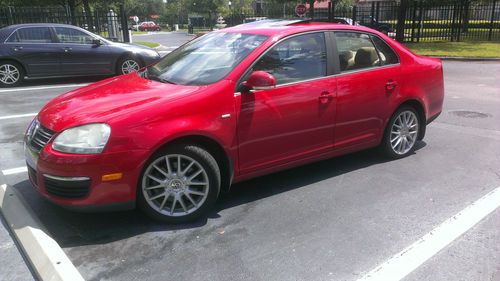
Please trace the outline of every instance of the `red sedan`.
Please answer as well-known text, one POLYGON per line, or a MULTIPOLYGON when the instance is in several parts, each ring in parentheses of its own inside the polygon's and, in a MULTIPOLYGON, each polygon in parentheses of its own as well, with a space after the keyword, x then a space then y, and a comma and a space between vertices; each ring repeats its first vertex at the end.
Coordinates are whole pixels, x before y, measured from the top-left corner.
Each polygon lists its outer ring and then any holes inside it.
POLYGON ((26 156, 31 182, 41 194, 56 204, 76 209, 132 208, 137 205, 154 218, 169 222, 180 222, 194 219, 206 213, 214 204, 220 192, 228 191, 232 183, 308 163, 377 146, 390 158, 401 158, 413 153, 416 143, 424 138, 426 125, 441 113, 444 94, 442 65, 439 60, 416 55, 398 43, 379 32, 364 27, 288 20, 265 20, 209 33, 175 50, 158 63, 134 73, 112 78, 69 92, 54 99, 45 106, 28 128, 25 139, 26 156))
POLYGON ((139 24, 138 29, 140 31, 160 31, 161 29, 161 28, 158 24, 154 24, 156 23, 149 21, 151 22, 143 22, 139 24))

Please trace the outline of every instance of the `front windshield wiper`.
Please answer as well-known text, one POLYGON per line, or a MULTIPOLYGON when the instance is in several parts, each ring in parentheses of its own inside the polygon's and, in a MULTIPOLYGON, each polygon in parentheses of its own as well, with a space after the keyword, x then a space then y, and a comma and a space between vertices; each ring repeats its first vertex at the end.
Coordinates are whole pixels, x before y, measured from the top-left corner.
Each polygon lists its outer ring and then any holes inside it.
POLYGON ((158 81, 163 83, 167 83, 176 85, 177 83, 174 82, 170 80, 163 78, 160 77, 156 75, 152 75, 149 71, 145 71, 141 76, 142 77, 151 80, 158 81))

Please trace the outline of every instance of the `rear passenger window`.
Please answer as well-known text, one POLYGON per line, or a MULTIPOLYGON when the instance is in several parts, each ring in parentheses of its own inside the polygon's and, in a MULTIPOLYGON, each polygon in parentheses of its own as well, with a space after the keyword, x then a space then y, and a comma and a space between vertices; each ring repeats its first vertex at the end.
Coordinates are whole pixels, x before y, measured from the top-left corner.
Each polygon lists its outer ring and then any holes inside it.
POLYGON ((51 43, 52 39, 50 31, 48 27, 33 27, 29 28, 21 28, 11 35, 7 41, 8 42, 31 43, 51 43))
POLYGON ((380 60, 375 47, 372 42, 369 35, 355 32, 336 32, 335 34, 337 47, 339 54, 341 72, 368 68, 380 65, 380 60))
POLYGON ((388 44, 378 37, 376 36, 372 36, 373 43, 374 43, 376 48, 377 48, 381 63, 381 65, 387 65, 400 63, 397 55, 396 54, 388 44))

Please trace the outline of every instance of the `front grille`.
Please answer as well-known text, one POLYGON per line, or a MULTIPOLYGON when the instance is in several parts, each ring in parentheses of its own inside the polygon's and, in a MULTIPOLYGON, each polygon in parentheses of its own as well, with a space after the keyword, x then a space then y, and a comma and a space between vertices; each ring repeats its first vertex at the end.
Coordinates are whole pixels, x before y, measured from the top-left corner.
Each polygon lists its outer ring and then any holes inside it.
POLYGON ((72 180, 68 179, 62 180, 48 177, 44 175, 44 182, 45 188, 48 193, 59 197, 68 198, 81 198, 86 196, 89 192, 91 182, 90 179, 82 180, 72 180))
POLYGON ((37 122, 34 126, 36 126, 33 131, 31 136, 29 136, 29 144, 31 148, 35 151, 39 153, 47 143, 48 143, 55 133, 41 125, 38 121, 34 121, 37 122))
POLYGON ((36 186, 38 185, 37 182, 37 174, 36 170, 32 168, 32 167, 27 164, 29 178, 34 185, 36 186))

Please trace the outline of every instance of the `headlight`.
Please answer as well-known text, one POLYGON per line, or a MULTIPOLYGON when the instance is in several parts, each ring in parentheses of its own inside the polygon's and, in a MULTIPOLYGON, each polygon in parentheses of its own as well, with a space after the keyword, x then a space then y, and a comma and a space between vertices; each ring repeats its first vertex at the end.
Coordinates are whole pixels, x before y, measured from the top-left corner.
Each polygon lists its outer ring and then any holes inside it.
POLYGON ((109 125, 101 123, 96 123, 94 124, 89 124, 68 129, 59 134, 53 142, 52 147, 54 150, 67 153, 84 154, 97 154, 102 152, 109 138, 111 130, 109 125))

